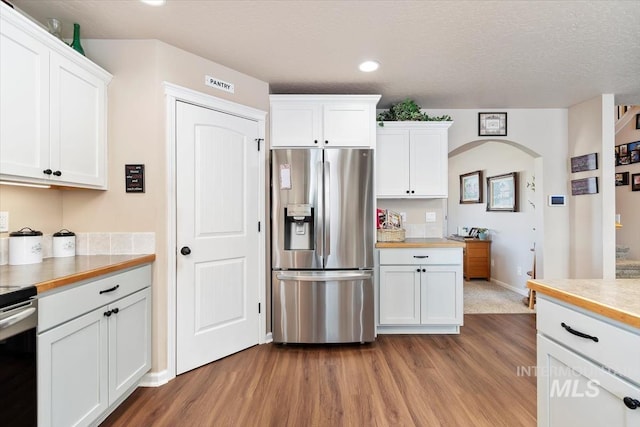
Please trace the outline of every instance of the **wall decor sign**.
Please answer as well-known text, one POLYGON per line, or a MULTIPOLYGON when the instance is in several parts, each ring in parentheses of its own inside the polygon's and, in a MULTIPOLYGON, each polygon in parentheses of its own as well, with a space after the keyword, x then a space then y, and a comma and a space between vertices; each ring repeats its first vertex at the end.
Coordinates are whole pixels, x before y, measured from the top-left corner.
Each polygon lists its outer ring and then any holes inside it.
POLYGON ((636 114, 636 123, 635 127, 636 129, 640 129, 640 114, 636 114))
POLYGON ((631 183, 632 191, 640 191, 640 173, 636 174, 633 174, 631 177, 631 183))
POLYGON ((615 185, 617 186, 621 186, 628 185, 629 183, 629 172, 624 172, 620 173, 615 173, 615 185))
POLYGON ((460 175, 460 204, 482 203, 482 171, 478 170, 467 174, 460 175))
POLYGON ((571 181, 571 185, 572 195, 597 194, 598 192, 598 186, 597 177, 588 177, 590 178, 577 179, 571 181))
POLYGON ((615 159, 615 165, 618 166, 627 165, 635 163, 640 163, 640 141, 637 141, 629 143, 623 144, 614 147, 615 159))
POLYGON ((502 113, 478 113, 478 136, 507 136, 507 112, 502 113))
POLYGON ((128 193, 145 193, 144 176, 144 164, 125 164, 125 191, 128 193))
POLYGON ((597 157, 597 153, 593 153, 584 155, 571 158, 571 173, 593 170, 598 170, 597 157))
POLYGON ((205 78, 205 85, 219 89, 226 92, 233 93, 235 89, 234 84, 206 75, 205 78))
POLYGON ((500 175, 487 178, 487 211, 517 212, 518 206, 518 187, 517 172, 500 175))

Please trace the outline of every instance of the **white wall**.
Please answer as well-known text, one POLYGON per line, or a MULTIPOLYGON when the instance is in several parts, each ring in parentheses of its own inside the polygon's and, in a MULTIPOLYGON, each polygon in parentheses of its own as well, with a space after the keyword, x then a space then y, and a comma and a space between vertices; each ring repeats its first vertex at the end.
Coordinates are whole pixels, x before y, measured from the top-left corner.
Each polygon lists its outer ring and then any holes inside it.
MULTIPOLYGON (((568 151, 567 139, 568 131, 568 117, 566 109, 503 109, 497 108, 490 111, 508 112, 507 136, 499 139, 478 137, 478 113, 484 110, 466 109, 438 110, 423 110, 431 115, 449 114, 454 122, 449 131, 449 152, 451 156, 481 144, 485 141, 491 139, 513 145, 534 157, 534 170, 536 178, 536 210, 534 215, 536 227, 535 239, 537 251, 538 278, 569 278, 569 208, 548 207, 544 201, 549 194, 568 194, 568 171, 567 167, 568 151)), ((453 235, 458 225, 449 221, 448 233, 453 235)), ((501 157, 501 161, 509 164, 510 158, 501 157)), ((480 165, 475 168, 471 168, 466 172, 481 169, 480 165)))
MULTIPOLYGON (((625 172, 629 172, 630 184, 628 185, 615 187, 616 199, 616 213, 621 214, 621 221, 623 228, 616 231, 616 243, 619 245, 629 247, 629 259, 640 260, 640 228, 637 224, 637 219, 640 218, 640 191, 633 192, 631 189, 631 176, 634 174, 640 174, 640 163, 633 163, 635 164, 623 165, 614 168, 616 173, 625 172)), ((629 112, 627 117, 629 120, 616 134, 615 141, 615 145, 626 144, 632 142, 640 141, 640 129, 636 129, 636 114, 640 114, 640 106, 637 106, 629 112)))
POLYGON ((536 237, 534 232, 536 219, 535 213, 536 195, 526 184, 534 182, 535 168, 535 159, 531 154, 504 142, 497 142, 489 140, 480 145, 451 156, 449 160, 449 184, 448 217, 449 230, 455 230, 458 226, 481 227, 490 229, 492 266, 491 279, 524 293, 527 278, 526 272, 532 269, 533 256, 531 250, 536 237), (486 212, 487 195, 486 178, 511 172, 518 172, 518 189, 519 203, 518 212, 486 212), (483 170, 483 196, 482 203, 472 204, 459 204, 460 194, 459 176, 477 170, 483 170))

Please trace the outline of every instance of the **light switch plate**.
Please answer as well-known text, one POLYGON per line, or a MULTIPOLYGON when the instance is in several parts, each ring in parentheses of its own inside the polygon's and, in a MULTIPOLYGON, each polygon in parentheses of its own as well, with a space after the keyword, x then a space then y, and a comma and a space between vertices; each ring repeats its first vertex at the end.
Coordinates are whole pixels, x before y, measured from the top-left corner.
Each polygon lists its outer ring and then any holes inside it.
POLYGON ((436 222, 436 212, 431 212, 427 211, 425 215, 425 222, 429 223, 432 222, 436 222))
POLYGON ((6 211, 1 211, 0 214, 0 232, 8 232, 9 230, 9 213, 6 211))

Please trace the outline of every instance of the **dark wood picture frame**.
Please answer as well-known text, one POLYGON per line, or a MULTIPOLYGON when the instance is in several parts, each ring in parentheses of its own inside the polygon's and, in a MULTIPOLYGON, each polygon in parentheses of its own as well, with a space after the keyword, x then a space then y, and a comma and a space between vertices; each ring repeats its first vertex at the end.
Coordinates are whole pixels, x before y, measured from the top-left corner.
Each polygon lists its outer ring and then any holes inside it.
POLYGON ((615 185, 617 186, 621 186, 628 185, 629 183, 629 172, 622 172, 618 173, 615 173, 615 185))
POLYGON ((507 136, 507 112, 482 112, 478 114, 478 136, 507 136))
POLYGON ((476 171, 460 175, 460 204, 467 204, 482 203, 483 196, 482 175, 482 170, 476 171))
POLYGON ((632 191, 640 191, 640 173, 636 173, 638 174, 632 174, 631 177, 631 187, 632 191))
POLYGON ((584 171, 597 170, 598 168, 597 153, 591 153, 585 155, 573 157, 571 159, 571 171, 572 173, 584 171))
POLYGON ((640 129, 640 113, 638 114, 636 114, 636 123, 635 127, 636 129, 640 129))
POLYGON ((517 171, 487 178, 487 199, 486 210, 488 211, 507 212, 518 212, 518 176, 517 171))
POLYGON ((589 178, 576 179, 571 181, 571 187, 572 195, 598 194, 598 182, 597 177, 587 177, 589 178))

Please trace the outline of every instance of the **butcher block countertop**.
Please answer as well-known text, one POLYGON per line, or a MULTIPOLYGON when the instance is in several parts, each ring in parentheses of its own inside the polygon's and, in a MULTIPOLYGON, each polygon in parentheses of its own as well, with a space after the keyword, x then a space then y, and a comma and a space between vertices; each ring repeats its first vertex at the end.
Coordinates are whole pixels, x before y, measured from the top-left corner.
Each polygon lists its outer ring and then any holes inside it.
POLYGON ((376 248, 430 248, 465 247, 465 242, 463 241, 441 238, 408 238, 401 242, 376 242, 376 248))
POLYGON ((538 293, 546 295, 628 325, 640 329, 640 279, 552 279, 546 280, 536 279, 527 281, 527 286, 538 293))
POLYGON ((144 264, 154 262, 155 254, 147 255, 103 255, 81 256, 58 258, 46 258, 40 264, 17 265, 6 265, 0 266, 0 285, 5 286, 36 286, 38 294, 66 285, 144 264))

